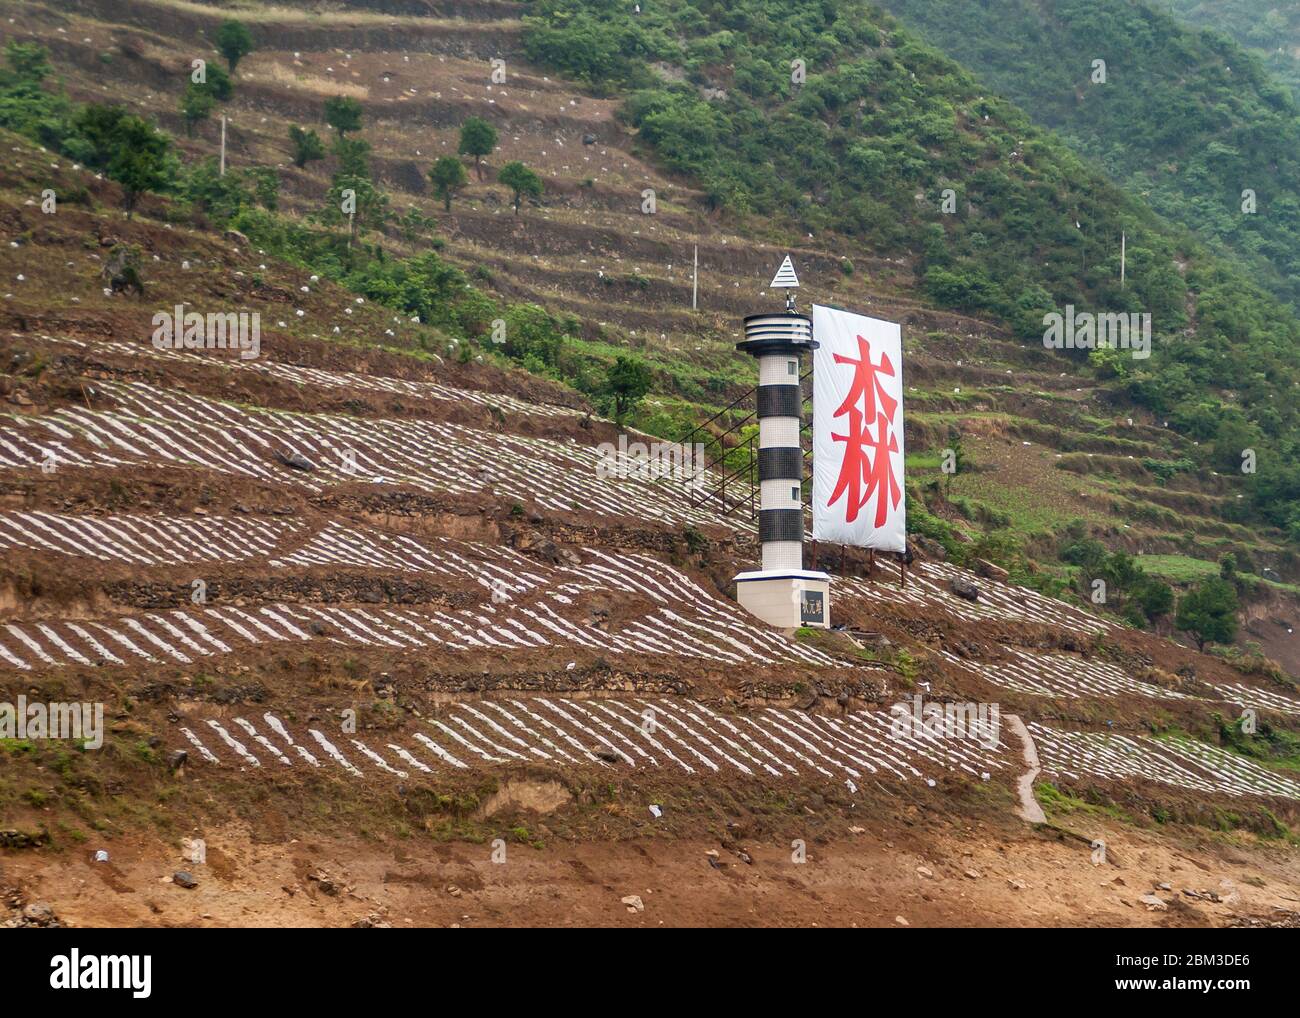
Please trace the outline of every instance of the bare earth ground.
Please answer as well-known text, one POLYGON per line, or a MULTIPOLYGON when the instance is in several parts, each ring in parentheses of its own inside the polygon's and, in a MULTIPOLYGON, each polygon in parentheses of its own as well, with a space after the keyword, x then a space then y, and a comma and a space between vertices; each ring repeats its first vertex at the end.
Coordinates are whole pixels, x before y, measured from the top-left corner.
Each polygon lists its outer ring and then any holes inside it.
POLYGON ((76 926, 348 926, 360 920, 403 926, 987 926, 1205 927, 1229 925, 1250 917, 1275 923, 1300 907, 1296 863, 1281 852, 1243 853, 1222 842, 1183 846, 1129 829, 1103 828, 1110 861, 1095 866, 1089 846, 1046 830, 972 831, 921 821, 889 840, 872 831, 808 845, 805 864, 793 863, 790 849, 778 844, 747 844, 752 866, 730 851, 719 850, 717 870, 707 862, 718 842, 641 839, 626 842, 548 845, 541 849, 510 845, 504 864, 493 864, 489 844, 368 844, 338 837, 260 843, 239 825, 208 833, 208 866, 191 868, 201 884, 187 891, 170 882, 182 855, 155 840, 134 836, 112 842, 110 863, 92 863, 89 852, 9 857, 0 870, 4 885, 21 885, 28 900, 49 902, 62 922, 76 926), (1169 908, 1153 911, 1138 899, 1153 889, 1169 908), (1187 897, 1183 889, 1216 892, 1222 902, 1187 897), (630 911, 620 898, 640 895, 645 911, 630 911))

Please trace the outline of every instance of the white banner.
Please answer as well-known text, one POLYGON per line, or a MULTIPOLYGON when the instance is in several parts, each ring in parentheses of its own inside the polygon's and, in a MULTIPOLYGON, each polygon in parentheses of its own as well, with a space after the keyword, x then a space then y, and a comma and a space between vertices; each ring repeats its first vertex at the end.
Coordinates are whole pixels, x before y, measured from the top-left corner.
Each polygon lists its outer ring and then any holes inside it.
POLYGON ((819 345, 813 360, 813 539, 901 553, 905 548, 904 448, 901 331, 900 325, 837 309, 813 305, 813 338, 819 345))

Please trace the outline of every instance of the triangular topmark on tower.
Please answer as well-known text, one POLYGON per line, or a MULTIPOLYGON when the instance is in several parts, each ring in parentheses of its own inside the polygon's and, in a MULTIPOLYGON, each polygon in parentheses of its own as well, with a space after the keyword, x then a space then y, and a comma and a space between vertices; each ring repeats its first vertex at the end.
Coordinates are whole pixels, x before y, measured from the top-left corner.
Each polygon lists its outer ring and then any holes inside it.
POLYGON ((796 288, 800 286, 790 256, 786 255, 771 283, 769 288, 796 288))

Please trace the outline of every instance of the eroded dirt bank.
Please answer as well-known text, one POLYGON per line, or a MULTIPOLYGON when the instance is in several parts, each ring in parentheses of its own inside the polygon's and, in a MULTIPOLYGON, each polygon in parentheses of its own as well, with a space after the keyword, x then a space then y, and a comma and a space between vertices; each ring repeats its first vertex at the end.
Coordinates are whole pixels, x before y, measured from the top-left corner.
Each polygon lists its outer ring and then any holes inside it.
POLYGON ((1089 844, 1051 831, 934 820, 904 812, 889 821, 888 835, 873 830, 807 841, 802 864, 783 838, 671 839, 651 835, 619 842, 508 844, 503 848, 486 843, 315 837, 266 842, 239 825, 205 832, 207 864, 195 866, 183 859, 181 848, 136 834, 108 842, 109 863, 94 863, 88 851, 10 853, 0 864, 0 881, 8 891, 11 922, 27 907, 40 902, 67 926, 481 926, 996 926, 1194 927, 1293 923, 1297 917, 1296 864, 1284 851, 1207 839, 1179 844, 1166 837, 1090 823, 1089 834, 1107 839, 1107 861, 1097 864, 1089 844), (185 890, 171 879, 177 869, 192 873, 199 885, 185 890))

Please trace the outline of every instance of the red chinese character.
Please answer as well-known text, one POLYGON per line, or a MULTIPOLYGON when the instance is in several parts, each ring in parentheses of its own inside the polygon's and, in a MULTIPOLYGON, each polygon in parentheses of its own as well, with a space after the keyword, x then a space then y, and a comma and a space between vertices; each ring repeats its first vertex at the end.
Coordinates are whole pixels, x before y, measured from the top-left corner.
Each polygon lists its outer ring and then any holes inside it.
POLYGON ((835 363, 855 365, 855 375, 848 394, 833 416, 839 417, 847 414, 849 435, 832 434, 832 440, 846 442, 841 472, 827 506, 833 504, 847 492, 845 519, 851 524, 874 495, 877 499, 874 526, 878 528, 885 524, 891 506, 896 509, 903 493, 893 470, 891 454, 898 451, 897 435, 890 429, 898 404, 884 388, 880 376, 894 376, 895 372, 888 356, 883 354, 880 365, 872 364, 869 343, 858 335, 859 359, 834 354, 835 363), (871 420, 876 421, 876 436, 872 436, 865 426, 871 420), (873 458, 866 455, 868 447, 875 452, 873 458))

